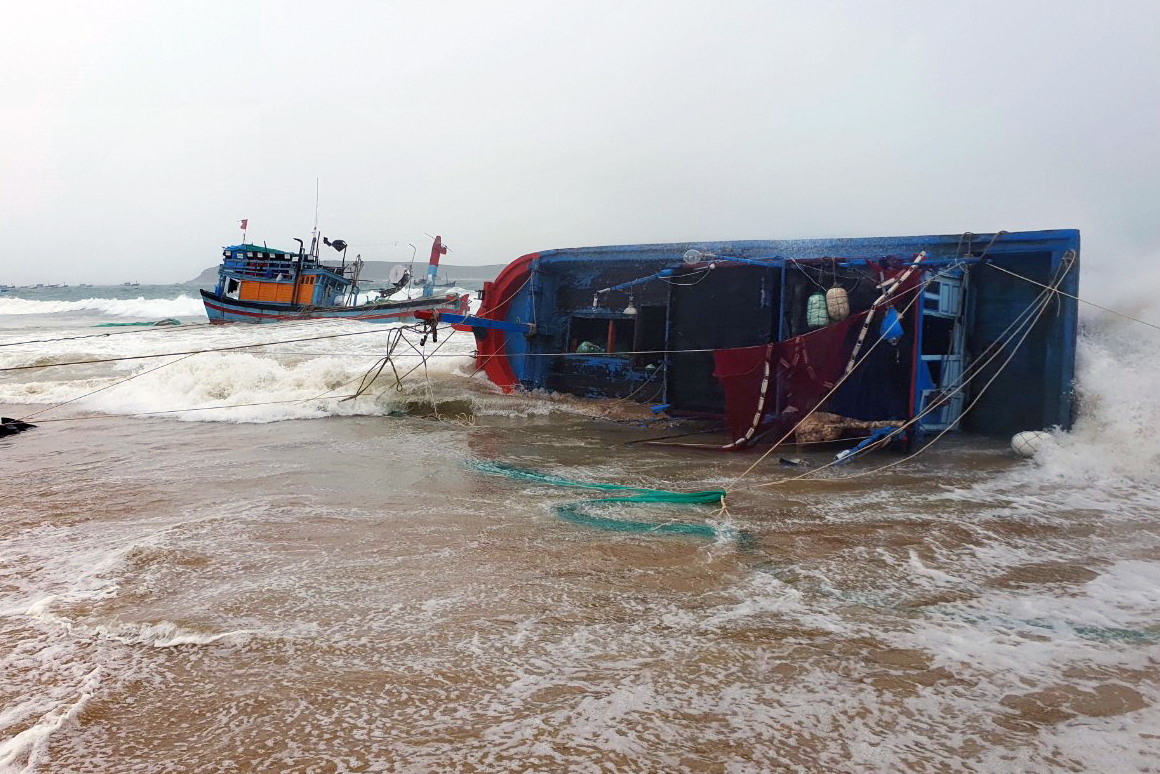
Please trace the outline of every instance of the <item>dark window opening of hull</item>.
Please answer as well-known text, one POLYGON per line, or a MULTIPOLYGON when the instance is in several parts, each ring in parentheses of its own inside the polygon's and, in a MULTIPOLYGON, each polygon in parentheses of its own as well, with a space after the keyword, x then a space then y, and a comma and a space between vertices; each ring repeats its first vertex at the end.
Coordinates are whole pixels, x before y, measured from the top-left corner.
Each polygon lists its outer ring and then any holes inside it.
POLYGON ((636 317, 609 318, 604 316, 599 318, 574 316, 571 320, 569 338, 569 351, 585 354, 610 354, 631 352, 633 347, 636 317))
POLYGON ((951 354, 954 342, 955 322, 953 318, 924 316, 923 321, 922 346, 924 354, 941 354, 946 355, 951 354))
POLYGON ((636 325, 635 340, 633 348, 636 352, 642 353, 635 356, 637 365, 658 365, 664 358, 663 351, 666 347, 667 306, 642 306, 639 311, 636 325))

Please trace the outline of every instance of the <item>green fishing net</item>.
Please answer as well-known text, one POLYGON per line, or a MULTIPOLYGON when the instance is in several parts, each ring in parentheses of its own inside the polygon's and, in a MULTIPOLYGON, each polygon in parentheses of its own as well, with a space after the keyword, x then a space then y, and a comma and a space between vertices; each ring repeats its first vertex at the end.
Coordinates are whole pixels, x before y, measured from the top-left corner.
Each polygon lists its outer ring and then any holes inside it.
POLYGON ((722 490, 709 490, 697 492, 678 492, 606 483, 575 481, 501 463, 477 462, 469 464, 471 468, 479 472, 550 486, 582 488, 633 493, 625 496, 608 497, 557 505, 555 511, 559 517, 571 523, 617 532, 649 532, 688 535, 716 538, 720 532, 714 527, 706 524, 676 522, 653 522, 625 520, 588 513, 588 507, 609 504, 623 504, 632 505, 666 503, 719 505, 726 493, 722 490))

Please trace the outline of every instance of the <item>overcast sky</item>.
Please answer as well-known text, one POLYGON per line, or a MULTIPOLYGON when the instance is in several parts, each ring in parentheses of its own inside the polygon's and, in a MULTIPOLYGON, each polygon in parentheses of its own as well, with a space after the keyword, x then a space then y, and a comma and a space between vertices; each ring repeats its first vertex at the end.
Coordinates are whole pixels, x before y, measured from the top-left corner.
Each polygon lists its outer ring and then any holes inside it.
POLYGON ((250 240, 288 248, 311 231, 319 179, 323 233, 345 239, 368 260, 408 259, 411 241, 427 252, 425 232, 443 234, 453 263, 505 263, 524 253, 553 247, 669 241, 891 235, 1073 227, 1083 230, 1084 281, 1094 288, 1160 260, 1160 0, 926 2, 826 0, 542 2, 156 0, 138 1, 7 3, 0 34, 0 283, 184 282, 218 261, 221 246, 239 241, 238 220, 249 218, 250 240))

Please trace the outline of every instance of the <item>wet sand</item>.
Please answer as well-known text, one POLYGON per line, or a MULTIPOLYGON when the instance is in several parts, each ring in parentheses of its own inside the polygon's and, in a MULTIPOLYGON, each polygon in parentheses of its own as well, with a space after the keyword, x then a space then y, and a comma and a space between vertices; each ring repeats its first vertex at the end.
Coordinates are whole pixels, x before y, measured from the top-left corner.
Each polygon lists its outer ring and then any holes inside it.
MULTIPOLYGON (((731 493, 727 516, 705 506, 592 506, 604 518, 708 524, 717 538, 601 530, 559 519, 554 506, 600 495, 482 474, 471 462, 500 462, 569 478, 686 490, 727 486, 754 458, 632 444, 646 432, 630 425, 550 415, 473 417, 474 424, 410 416, 357 416, 251 424, 115 418, 49 423, 2 443, 8 493, 0 505, 3 574, 0 578, 0 760, 7 769, 62 772, 398 771, 403 772, 1144 771, 1158 760, 1160 522, 1154 493, 1059 485, 995 442, 957 439, 904 466, 872 476, 844 478, 892 459, 884 455, 822 474, 823 479, 731 493)), ((744 485, 796 476, 801 469, 762 466, 744 485)), ((806 453, 815 469, 830 457, 806 453)))

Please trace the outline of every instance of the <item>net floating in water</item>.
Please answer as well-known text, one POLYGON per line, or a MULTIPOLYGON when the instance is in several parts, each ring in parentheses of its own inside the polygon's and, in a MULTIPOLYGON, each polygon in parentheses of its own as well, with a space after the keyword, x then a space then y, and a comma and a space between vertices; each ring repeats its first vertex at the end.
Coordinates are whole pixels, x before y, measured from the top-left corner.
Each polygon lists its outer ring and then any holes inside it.
POLYGON ((475 471, 550 486, 581 488, 631 493, 624 496, 600 498, 586 501, 562 504, 555 507, 556 514, 566 521, 609 531, 693 535, 714 538, 718 537, 720 531, 711 525, 679 522, 651 522, 628 520, 597 516, 584 512, 588 506, 602 504, 656 504, 660 503, 713 505, 721 503, 726 494, 725 490, 709 490, 694 492, 679 492, 606 483, 577 481, 500 463, 478 462, 470 465, 475 471))

